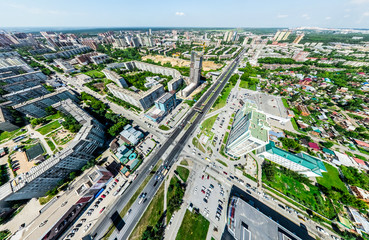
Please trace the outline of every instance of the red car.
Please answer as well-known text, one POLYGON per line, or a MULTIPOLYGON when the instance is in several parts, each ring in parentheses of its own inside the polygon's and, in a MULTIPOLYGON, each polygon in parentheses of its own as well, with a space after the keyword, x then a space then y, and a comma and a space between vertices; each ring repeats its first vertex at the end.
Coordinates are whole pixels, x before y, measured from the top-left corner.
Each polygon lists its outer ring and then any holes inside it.
POLYGON ((224 174, 227 175, 227 172, 223 171, 224 174))
POLYGON ((205 194, 205 192, 202 188, 201 192, 205 194))
POLYGON ((209 175, 208 174, 207 179, 209 179, 209 175))
POLYGON ((202 179, 204 179, 204 175, 202 175, 202 179))
POLYGON ((101 213, 105 210, 105 207, 104 207, 98 212, 101 213))
POLYGON ((118 183, 120 181, 118 179, 114 179, 116 180, 114 181, 118 183))
POLYGON ((107 196, 104 194, 102 194, 101 197, 104 198, 107 196))

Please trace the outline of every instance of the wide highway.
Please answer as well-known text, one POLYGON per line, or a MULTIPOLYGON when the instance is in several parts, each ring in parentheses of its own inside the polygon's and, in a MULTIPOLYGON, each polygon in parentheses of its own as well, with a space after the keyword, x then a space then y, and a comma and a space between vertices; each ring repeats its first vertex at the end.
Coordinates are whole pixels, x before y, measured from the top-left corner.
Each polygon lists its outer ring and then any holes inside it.
POLYGON ((131 184, 123 195, 115 204, 113 207, 102 216, 97 226, 90 234, 95 239, 101 239, 107 231, 111 225, 110 216, 116 211, 120 212, 128 202, 150 172, 153 165, 155 165, 172 144, 175 144, 170 152, 165 159, 164 164, 150 180, 142 192, 146 192, 147 194, 146 199, 144 203, 139 204, 139 199, 137 199, 130 209, 132 209, 131 213, 123 217, 125 224, 121 231, 115 230, 109 239, 127 239, 150 202, 162 183, 163 177, 160 177, 162 171, 164 167, 169 169, 173 165, 188 139, 202 119, 206 114, 213 104, 233 73, 239 62, 244 50, 242 50, 225 71, 221 74, 216 83, 214 83, 189 112, 185 118, 176 128, 167 140, 149 161, 141 171, 141 172, 131 184), (187 130, 184 130, 184 126, 189 122, 196 113, 199 113, 187 130), (203 104, 208 98, 214 90, 216 89, 208 102, 203 107, 203 104), (181 138, 175 143, 176 138, 183 132, 181 138), (216 88, 220 83, 220 87, 216 88), (200 111, 197 109, 203 109, 200 111), (159 182, 157 179, 159 176, 159 182), (155 185, 153 184, 158 181, 155 185))

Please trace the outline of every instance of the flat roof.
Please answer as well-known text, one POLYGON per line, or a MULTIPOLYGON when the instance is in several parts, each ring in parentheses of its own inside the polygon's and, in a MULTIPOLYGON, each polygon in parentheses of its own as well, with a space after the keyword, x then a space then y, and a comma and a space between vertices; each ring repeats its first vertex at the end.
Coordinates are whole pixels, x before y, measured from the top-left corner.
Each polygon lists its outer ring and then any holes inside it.
POLYGON ((173 96, 174 95, 168 92, 167 92, 164 94, 156 100, 158 103, 163 103, 163 104, 173 96))
MULTIPOLYGON (((235 203, 234 211, 230 211, 233 216, 234 222, 234 231, 232 231, 235 238, 239 240, 259 240, 263 239, 276 240, 282 240, 286 239, 295 240, 300 240, 300 238, 279 224, 262 213, 240 198, 233 197, 230 201, 235 203)), ((227 216, 230 218, 230 215, 227 216)))
POLYGON ((275 154, 286 159, 296 163, 305 167, 309 169, 313 172, 321 176, 322 176, 322 172, 326 172, 327 171, 325 167, 323 162, 319 159, 303 153, 298 154, 294 154, 279 148, 275 147, 275 146, 274 142, 268 142, 270 143, 266 145, 266 151, 272 154, 275 154))
POLYGON ((247 99, 254 101, 258 108, 258 109, 268 114, 287 119, 288 117, 287 109, 284 106, 281 98, 276 96, 270 95, 265 93, 261 93, 253 91, 249 90, 251 91, 246 91, 249 95, 244 98, 247 99))

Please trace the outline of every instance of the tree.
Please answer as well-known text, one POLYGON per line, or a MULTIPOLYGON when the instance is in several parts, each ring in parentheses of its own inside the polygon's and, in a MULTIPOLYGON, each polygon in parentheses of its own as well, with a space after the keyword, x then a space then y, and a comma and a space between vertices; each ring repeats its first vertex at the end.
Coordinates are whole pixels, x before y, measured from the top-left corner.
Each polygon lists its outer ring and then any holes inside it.
POLYGON ((271 163, 269 161, 265 161, 265 162, 262 167, 262 169, 265 174, 267 180, 269 181, 273 181, 274 179, 274 177, 276 173, 275 166, 271 163))
POLYGON ((326 148, 331 148, 334 144, 335 143, 329 142, 322 142, 321 145, 322 145, 326 148))
POLYGON ((49 115, 57 114, 55 113, 57 112, 56 109, 51 106, 49 106, 45 108, 46 113, 49 115))

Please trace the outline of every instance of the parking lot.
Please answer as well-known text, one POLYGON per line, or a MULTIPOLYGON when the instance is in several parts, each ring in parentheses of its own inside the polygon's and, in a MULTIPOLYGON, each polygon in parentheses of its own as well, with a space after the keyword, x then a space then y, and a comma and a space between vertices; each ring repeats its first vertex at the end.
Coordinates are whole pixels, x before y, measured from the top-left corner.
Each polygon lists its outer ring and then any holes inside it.
POLYGON ((145 156, 147 156, 153 151, 156 146, 158 141, 151 137, 147 137, 143 142, 136 147, 136 150, 140 152, 145 156))
POLYGON ((195 177, 195 180, 191 190, 190 202, 192 203, 194 208, 199 208, 199 212, 206 218, 216 226, 221 227, 220 228, 224 226, 226 221, 226 213, 229 190, 229 187, 219 183, 213 178, 205 173, 198 171, 195 177))
POLYGON ((118 177, 111 182, 106 186, 105 190, 101 192, 99 196, 91 203, 79 219, 79 220, 75 222, 74 226, 71 226, 65 235, 66 239, 80 239, 87 234, 91 227, 103 213, 107 212, 107 207, 112 205, 116 198, 120 196, 128 185, 128 182, 118 177))
POLYGON ((166 125, 172 128, 176 126, 177 126, 178 123, 187 112, 189 109, 188 105, 186 104, 180 104, 180 106, 178 106, 170 113, 163 119, 161 123, 166 125))

